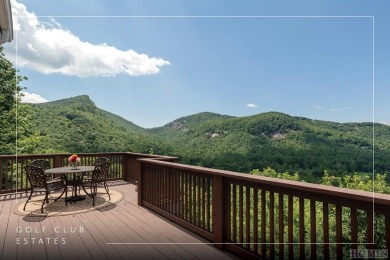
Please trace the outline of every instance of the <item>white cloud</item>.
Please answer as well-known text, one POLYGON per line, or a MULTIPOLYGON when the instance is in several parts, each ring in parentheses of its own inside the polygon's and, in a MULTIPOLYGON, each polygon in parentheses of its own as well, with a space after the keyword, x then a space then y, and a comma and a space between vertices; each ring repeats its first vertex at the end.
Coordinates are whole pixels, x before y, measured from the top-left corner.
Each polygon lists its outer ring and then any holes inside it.
POLYGON ((246 105, 248 109, 249 108, 257 108, 258 106, 256 104, 250 103, 246 105))
POLYGON ((21 102, 24 103, 44 103, 49 101, 45 99, 39 95, 34 93, 22 92, 21 92, 23 95, 21 99, 21 102))
MULTIPOLYGON (((132 76, 149 75, 159 73, 160 67, 171 63, 160 58, 150 57, 145 54, 140 54, 132 50, 123 51, 115 48, 104 43, 96 45, 83 41, 69 30, 63 29, 61 25, 52 18, 45 22, 39 21, 36 15, 28 11, 25 5, 12 0, 12 7, 14 27, 14 35, 17 35, 17 46, 18 50, 17 57, 18 66, 29 68, 45 74, 58 73, 73 76, 83 77, 100 76, 114 76, 118 74, 126 74, 132 76)), ((16 41, 14 40, 11 44, 15 47, 16 41)))
POLYGON ((339 111, 349 110, 353 108, 347 107, 344 108, 332 108, 328 111, 334 112, 339 111))
POLYGON ((388 125, 390 126, 390 121, 380 121, 379 123, 383 124, 388 125))

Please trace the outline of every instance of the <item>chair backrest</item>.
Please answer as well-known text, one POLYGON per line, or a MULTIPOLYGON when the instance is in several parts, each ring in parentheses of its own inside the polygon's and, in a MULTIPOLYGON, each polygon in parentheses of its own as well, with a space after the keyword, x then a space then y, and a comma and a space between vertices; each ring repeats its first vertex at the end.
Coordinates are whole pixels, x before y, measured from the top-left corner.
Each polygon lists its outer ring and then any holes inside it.
POLYGON ((94 165, 97 165, 105 162, 109 162, 110 161, 109 158, 105 157, 100 157, 96 159, 94 165))
POLYGON ((50 162, 47 160, 42 159, 39 159, 32 161, 30 165, 39 167, 43 169, 43 171, 44 171, 51 168, 50 166, 50 162))
POLYGON ((25 166, 25 170, 29 181, 31 186, 31 188, 47 188, 47 184, 45 175, 43 169, 37 166, 31 165, 27 165, 29 166, 25 166))
POLYGON ((92 175, 92 182, 102 182, 106 181, 109 171, 110 162, 107 161, 96 165, 95 166, 92 175))

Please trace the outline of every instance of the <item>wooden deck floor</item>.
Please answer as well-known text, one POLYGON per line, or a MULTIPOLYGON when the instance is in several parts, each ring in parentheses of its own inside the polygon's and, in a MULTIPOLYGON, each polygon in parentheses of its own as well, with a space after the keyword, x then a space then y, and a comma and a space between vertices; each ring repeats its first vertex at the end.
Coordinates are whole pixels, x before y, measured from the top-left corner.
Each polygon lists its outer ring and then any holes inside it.
POLYGON ((238 259, 234 256, 219 250, 207 243, 207 241, 149 210, 137 205, 137 196, 134 185, 129 184, 110 186, 110 188, 125 193, 125 199, 120 202, 113 208, 106 211, 93 211, 79 214, 38 219, 28 219, 13 212, 14 206, 27 199, 26 193, 18 194, 15 201, 15 195, 0 195, 0 259, 238 259), (124 243, 122 244, 109 244, 111 243, 124 243))

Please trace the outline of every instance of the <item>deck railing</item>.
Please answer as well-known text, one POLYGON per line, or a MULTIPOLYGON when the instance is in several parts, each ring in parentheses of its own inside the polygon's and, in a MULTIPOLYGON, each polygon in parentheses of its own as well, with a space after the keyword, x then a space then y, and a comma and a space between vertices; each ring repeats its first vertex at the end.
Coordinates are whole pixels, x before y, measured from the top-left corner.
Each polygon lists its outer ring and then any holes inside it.
MULTIPOLYGON (((150 209, 214 243, 216 247, 236 254, 244 258, 303 258, 341 258, 349 255, 349 249, 390 249, 390 195, 380 194, 355 190, 256 176, 233 172, 186 165, 175 163, 176 157, 161 156, 132 153, 96 153, 92 154, 78 154, 81 158, 81 165, 91 165, 97 157, 109 157, 111 162, 109 180, 123 179, 130 181, 138 181, 138 204, 150 209)), ((29 186, 23 167, 35 159, 48 159, 53 167, 67 166, 69 154, 39 155, 0 156, 0 193, 8 193, 27 190, 29 186)), ((176 241, 180 243, 187 241, 176 241)))
MULTIPOLYGON (((44 159, 50 162, 51 167, 61 167, 69 165, 68 158, 71 154, 42 154, 38 155, 0 155, 0 194, 6 193, 10 193, 18 191, 25 191, 29 189, 29 183, 24 168, 25 166, 30 164, 34 159, 44 159)), ((110 159, 109 180, 125 180, 132 181, 139 179, 139 173, 136 169, 137 165, 136 160, 140 158, 157 158, 161 160, 174 161, 178 158, 174 157, 134 153, 84 153, 82 154, 78 154, 81 160, 79 165, 93 165, 97 157, 107 157, 110 159)))
POLYGON ((232 252, 244 258, 302 258, 341 258, 350 256, 350 249, 390 249, 390 195, 327 186, 294 181, 290 181, 206 168, 146 159, 139 160, 140 181, 138 191, 138 204, 149 208, 184 227, 215 243, 216 247, 232 252))

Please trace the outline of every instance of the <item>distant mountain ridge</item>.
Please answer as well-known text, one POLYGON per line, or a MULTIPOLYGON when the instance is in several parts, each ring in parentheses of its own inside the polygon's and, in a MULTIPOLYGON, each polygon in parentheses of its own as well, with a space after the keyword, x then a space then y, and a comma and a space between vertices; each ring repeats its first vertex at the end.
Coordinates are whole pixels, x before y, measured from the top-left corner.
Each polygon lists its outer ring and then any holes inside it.
POLYGON ((375 123, 375 145, 372 138, 373 130, 373 123, 338 123, 290 116, 279 112, 270 112, 244 117, 237 117, 207 112, 200 113, 179 118, 161 127, 145 129, 116 115, 98 108, 87 95, 40 104, 30 104, 34 125, 32 130, 35 134, 36 144, 34 152, 95 152, 128 151, 147 153, 151 152, 179 156, 184 163, 245 172, 255 168, 271 167, 281 172, 286 171, 292 172, 298 171, 314 178, 320 177, 325 169, 340 175, 350 172, 364 172, 368 173, 372 171, 372 151, 375 150, 375 169, 381 172, 390 171, 390 126, 375 123))
POLYGON ((103 152, 126 151, 136 150, 137 151, 148 152, 151 147, 155 147, 161 149, 161 143, 156 140, 142 128, 130 122, 119 116, 96 107, 89 97, 85 95, 39 104, 30 104, 34 123, 32 131, 36 134, 37 142, 35 152, 103 152))

